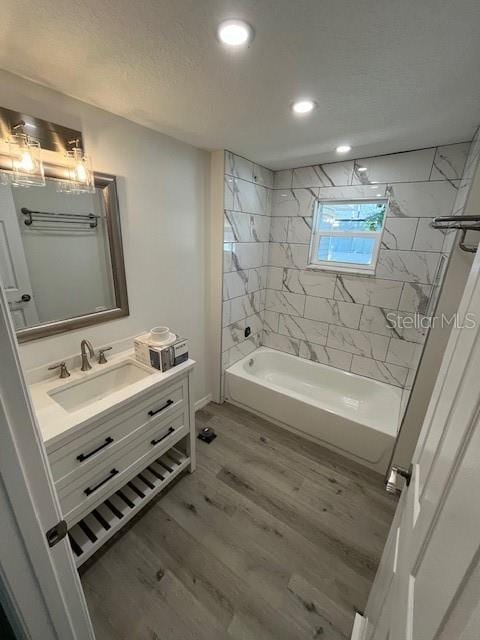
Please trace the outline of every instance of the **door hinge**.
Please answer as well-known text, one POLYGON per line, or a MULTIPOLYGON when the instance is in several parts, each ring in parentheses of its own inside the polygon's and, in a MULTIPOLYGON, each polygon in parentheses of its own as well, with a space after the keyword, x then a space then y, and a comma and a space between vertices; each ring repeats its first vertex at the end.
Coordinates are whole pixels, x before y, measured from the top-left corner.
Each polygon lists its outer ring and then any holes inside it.
POLYGON ((404 484, 408 487, 410 483, 412 475, 413 469, 413 465, 411 464, 408 469, 408 470, 399 466, 393 465, 390 470, 386 483, 386 491, 397 495, 401 494, 402 488, 402 484, 399 478, 403 478, 405 482, 404 484))
POLYGON ((46 532, 46 537, 49 547, 53 547, 54 546, 66 537, 68 529, 67 524, 63 519, 55 525, 46 532))

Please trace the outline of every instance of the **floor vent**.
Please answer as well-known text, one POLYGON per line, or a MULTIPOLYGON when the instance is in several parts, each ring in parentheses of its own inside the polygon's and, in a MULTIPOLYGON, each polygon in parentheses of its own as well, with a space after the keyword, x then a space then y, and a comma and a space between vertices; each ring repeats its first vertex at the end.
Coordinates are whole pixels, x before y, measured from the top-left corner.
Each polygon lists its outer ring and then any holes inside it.
POLYGON ((75 559, 77 568, 88 559, 149 501, 167 485, 182 471, 189 465, 190 458, 177 449, 172 448, 142 471, 135 477, 118 490, 89 514, 69 530, 68 535, 75 559))

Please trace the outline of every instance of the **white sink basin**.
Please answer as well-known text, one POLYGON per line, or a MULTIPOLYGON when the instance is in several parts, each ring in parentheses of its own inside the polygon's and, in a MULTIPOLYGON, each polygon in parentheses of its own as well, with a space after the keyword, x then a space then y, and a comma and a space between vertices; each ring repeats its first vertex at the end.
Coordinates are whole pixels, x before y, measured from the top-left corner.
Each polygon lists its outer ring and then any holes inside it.
POLYGON ((132 360, 127 360, 110 367, 104 371, 93 372, 84 379, 65 384, 50 391, 48 395, 64 409, 69 412, 75 412, 99 400, 151 375, 155 370, 150 371, 132 360))

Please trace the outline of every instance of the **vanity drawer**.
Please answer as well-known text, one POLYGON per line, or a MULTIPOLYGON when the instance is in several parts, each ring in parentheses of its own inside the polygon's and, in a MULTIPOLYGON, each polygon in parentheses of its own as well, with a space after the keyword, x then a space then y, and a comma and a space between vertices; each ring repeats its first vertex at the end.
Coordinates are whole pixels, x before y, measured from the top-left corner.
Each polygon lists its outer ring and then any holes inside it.
POLYGON ((55 483, 66 480, 70 483, 75 478, 87 473, 92 469, 97 469, 102 460, 108 457, 118 448, 123 448, 127 442, 137 438, 141 432, 148 429, 153 425, 161 425, 185 406, 188 395, 187 380, 185 379, 134 402, 129 406, 125 407, 119 412, 114 413, 92 427, 81 430, 75 438, 48 454, 49 461, 55 483))
POLYGON ((142 435, 129 445, 110 455, 95 467, 90 473, 84 474, 73 482, 62 486, 62 482, 57 485, 57 489, 60 501, 63 516, 70 526, 128 481, 129 476, 133 475, 174 445, 179 440, 189 434, 188 417, 188 411, 184 411, 159 425, 152 425, 147 430, 142 431, 142 435))

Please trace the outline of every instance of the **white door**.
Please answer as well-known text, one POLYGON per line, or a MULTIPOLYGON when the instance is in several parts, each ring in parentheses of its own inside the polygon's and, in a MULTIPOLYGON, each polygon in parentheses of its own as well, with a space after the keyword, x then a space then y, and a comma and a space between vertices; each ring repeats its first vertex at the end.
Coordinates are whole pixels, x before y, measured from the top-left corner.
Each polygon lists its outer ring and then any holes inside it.
POLYGON ((45 450, 20 365, 14 328, 9 314, 6 296, 0 282, 0 542, 0 581, 2 589, 2 605, 14 619, 14 626, 19 632, 18 636, 38 640, 94 640, 94 634, 73 556, 66 538, 50 548, 45 534, 61 520, 61 511, 48 464, 45 450))
POLYGON ((0 186, 0 277, 3 282, 13 321, 16 329, 20 329, 38 324, 39 320, 31 284, 14 202, 10 186, 0 186))
POLYGON ((404 488, 363 619, 357 618, 352 638, 366 640, 479 640, 480 631, 480 463, 480 253, 477 253, 459 309, 460 324, 475 321, 474 328, 453 328, 414 455, 410 486, 404 488))

